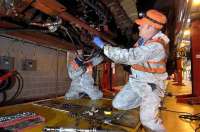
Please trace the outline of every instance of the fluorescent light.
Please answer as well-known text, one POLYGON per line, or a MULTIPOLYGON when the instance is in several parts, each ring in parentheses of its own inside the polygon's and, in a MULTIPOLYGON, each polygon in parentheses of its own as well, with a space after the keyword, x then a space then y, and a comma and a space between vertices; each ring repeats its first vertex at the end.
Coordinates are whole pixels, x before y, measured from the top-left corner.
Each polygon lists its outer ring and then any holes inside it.
POLYGON ((200 0, 193 0, 192 4, 193 6, 197 6, 200 5, 200 0))
POLYGON ((184 36, 186 36, 190 35, 190 30, 188 29, 186 30, 184 30, 184 36))

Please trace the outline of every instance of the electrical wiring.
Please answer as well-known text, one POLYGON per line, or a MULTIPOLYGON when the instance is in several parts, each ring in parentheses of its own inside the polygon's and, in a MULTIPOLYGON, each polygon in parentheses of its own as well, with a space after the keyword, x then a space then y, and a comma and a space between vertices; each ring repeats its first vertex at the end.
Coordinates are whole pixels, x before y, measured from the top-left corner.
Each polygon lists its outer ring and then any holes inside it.
MULTIPOLYGON (((5 89, 7 90, 1 91, 1 93, 3 96, 3 98, 1 102, 0 101, 0 106, 3 105, 7 104, 11 102, 15 99, 17 98, 15 97, 18 97, 22 91, 24 82, 23 81, 23 77, 18 73, 20 72, 15 71, 12 76, 14 78, 16 78, 18 86, 17 85, 17 89, 13 96, 9 99, 7 101, 7 93, 6 93, 8 89, 5 89)), ((12 85, 8 84, 10 86, 11 86, 11 88, 8 88, 11 89, 12 89, 12 87, 13 87, 15 83, 15 81, 13 85, 12 85)), ((10 83, 12 83, 11 81, 10 83)))
POLYGON ((75 46, 76 50, 77 51, 75 51, 78 56, 78 51, 77 53, 78 48, 74 41, 67 28, 61 25, 60 28, 65 31, 64 32, 65 36, 68 36, 70 39, 73 45, 75 46))
MULTIPOLYGON (((72 37, 69 32, 68 28, 65 27, 61 25, 60 28, 61 29, 64 31, 65 36, 68 36, 73 45, 75 46, 76 50, 77 51, 75 51, 78 56, 80 56, 77 50, 79 49, 77 45, 75 43, 72 37)), ((97 51, 94 49, 92 49, 91 53, 88 57, 87 55, 87 58, 84 59, 85 62, 89 62, 93 57, 100 54, 101 50, 97 51)), ((79 43, 80 44, 81 43, 76 37, 76 39, 79 43)))
POLYGON ((179 118, 191 120, 191 121, 196 120, 200 120, 200 113, 192 115, 180 115, 179 118))
POLYGON ((13 71, 4 70, 0 70, 0 92, 3 92, 12 88, 12 87, 15 82, 15 78, 13 75, 12 77, 13 71))
POLYGON ((194 115, 190 114, 192 115, 186 115, 182 114, 184 115, 179 115, 179 118, 186 122, 190 123, 190 126, 194 129, 192 130, 196 130, 194 131, 197 132, 200 128, 200 124, 199 122, 199 126, 196 128, 193 127, 191 123, 195 121, 196 123, 197 121, 200 122, 200 113, 197 114, 192 114, 194 115))
POLYGON ((194 114, 192 114, 188 112, 184 112, 178 111, 170 110, 165 107, 160 107, 161 112, 162 111, 166 111, 174 113, 180 114, 179 117, 182 121, 188 122, 194 131, 197 132, 198 129, 199 131, 200 127, 200 123, 199 126, 197 128, 193 128, 191 124, 193 121, 197 121, 200 122, 200 113, 194 114))
POLYGON ((16 93, 12 96, 13 97, 6 102, 10 102, 14 100, 15 98, 16 100, 16 96, 17 98, 22 91, 23 87, 23 79, 21 75, 17 72, 16 75, 15 75, 18 83, 18 87, 16 92, 14 92, 16 93))

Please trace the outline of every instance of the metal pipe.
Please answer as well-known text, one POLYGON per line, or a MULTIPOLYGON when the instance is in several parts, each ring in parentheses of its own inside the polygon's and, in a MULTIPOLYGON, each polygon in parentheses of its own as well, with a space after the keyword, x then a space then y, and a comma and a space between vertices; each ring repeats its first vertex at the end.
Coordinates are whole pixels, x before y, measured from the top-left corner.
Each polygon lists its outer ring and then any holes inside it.
POLYGON ((79 55, 77 51, 78 49, 78 48, 73 40, 73 39, 70 34, 67 28, 61 25, 60 28, 60 29, 64 30, 65 34, 69 37, 73 45, 75 46, 76 50, 75 51, 77 55, 79 55))
POLYGON ((30 25, 42 27, 56 26, 58 26, 62 24, 62 19, 58 17, 57 18, 55 22, 51 22, 41 23, 31 22, 30 25))

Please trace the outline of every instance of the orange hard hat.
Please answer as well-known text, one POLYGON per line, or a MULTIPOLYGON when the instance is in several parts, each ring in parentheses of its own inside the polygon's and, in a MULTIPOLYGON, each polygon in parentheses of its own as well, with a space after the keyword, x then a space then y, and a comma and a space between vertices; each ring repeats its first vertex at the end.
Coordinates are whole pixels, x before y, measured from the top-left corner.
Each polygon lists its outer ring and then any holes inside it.
POLYGON ((135 22, 136 24, 141 25, 147 24, 154 27, 155 28, 159 30, 162 29, 164 24, 166 24, 167 20, 166 16, 160 12, 154 9, 151 9, 147 11, 146 16, 140 19, 136 19, 135 22))

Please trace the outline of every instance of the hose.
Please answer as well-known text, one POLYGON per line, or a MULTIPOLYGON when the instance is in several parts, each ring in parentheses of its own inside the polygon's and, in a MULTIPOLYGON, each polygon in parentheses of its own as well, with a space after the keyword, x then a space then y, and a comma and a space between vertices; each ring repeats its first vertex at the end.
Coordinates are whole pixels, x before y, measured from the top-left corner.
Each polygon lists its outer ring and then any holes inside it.
POLYGON ((78 51, 78 48, 74 41, 67 28, 61 25, 60 27, 64 32, 66 37, 67 35, 70 39, 70 40, 75 47, 76 51, 75 51, 77 55, 79 55, 77 49, 78 51))
POLYGON ((17 80, 18 84, 18 86, 17 90, 13 96, 12 97, 12 98, 5 102, 10 102, 14 100, 14 98, 15 100, 17 96, 18 97, 22 91, 23 87, 23 79, 21 75, 17 72, 15 76, 17 80))
MULTIPOLYGON (((65 32, 65 36, 68 36, 74 46, 75 46, 76 50, 77 51, 75 51, 78 56, 82 56, 80 55, 79 54, 77 50, 79 49, 75 43, 72 37, 69 32, 69 30, 65 27, 61 25, 60 28, 61 29, 65 32)), ((101 52, 101 50, 96 51, 94 48, 91 53, 88 57, 84 59, 85 63, 90 62, 91 59, 96 56, 100 54, 101 52)), ((76 38, 76 40, 77 40, 80 45, 81 43, 79 40, 79 39, 76 38)))
POLYGON ((3 91, 0 91, 0 94, 4 95, 3 96, 3 98, 1 102, 0 101, 0 106, 3 105, 5 105, 11 102, 17 98, 19 96, 23 89, 24 82, 23 81, 23 77, 18 73, 20 72, 15 71, 15 73, 13 73, 13 75, 6 80, 6 81, 11 78, 15 78, 14 79, 5 85, 8 85, 4 87, 7 87, 9 86, 10 87, 5 89, 5 88, 3 90, 1 89, 3 91), (17 81, 17 85, 18 83, 17 89, 13 96, 8 100, 7 101, 7 96, 6 91, 7 93, 8 89, 12 89, 14 85, 15 83, 16 85, 16 81, 13 83, 13 80, 18 80, 17 81))
POLYGON ((16 79, 13 75, 12 77, 12 75, 14 71, 10 72, 12 71, 4 70, 0 70, 0 92, 3 92, 7 90, 12 88, 15 83, 16 79))
POLYGON ((9 103, 16 99, 20 94, 22 92, 23 86, 23 79, 19 73, 17 72, 15 76, 17 80, 18 84, 17 90, 13 96, 8 100, 6 100, 5 104, 9 103))
POLYGON ((38 23, 32 22, 31 21, 30 25, 41 27, 45 27, 54 26, 60 26, 62 23, 62 19, 58 17, 56 17, 56 21, 54 22, 38 23))

